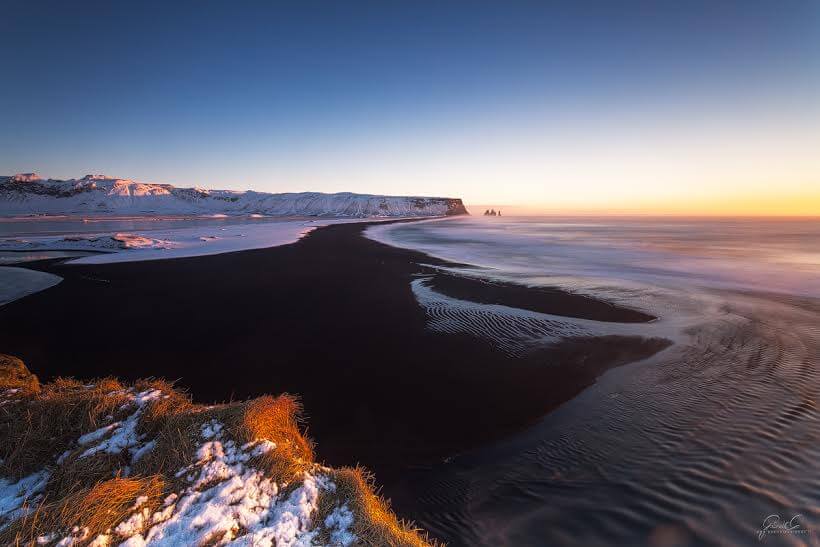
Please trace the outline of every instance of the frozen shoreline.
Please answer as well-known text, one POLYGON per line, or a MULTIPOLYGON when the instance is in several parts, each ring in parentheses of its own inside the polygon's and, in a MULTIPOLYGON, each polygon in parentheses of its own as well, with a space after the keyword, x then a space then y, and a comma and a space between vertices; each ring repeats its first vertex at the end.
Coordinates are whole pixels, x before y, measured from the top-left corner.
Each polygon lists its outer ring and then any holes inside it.
MULTIPOLYGON (((86 253, 67 261, 71 264, 105 264, 195 257, 274 247, 294 243, 315 229, 326 225, 361 222, 366 219, 347 218, 306 219, 301 218, 277 221, 198 226, 153 230, 149 229, 120 232, 65 233, 28 237, 0 237, 0 251, 20 253, 19 263, 29 262, 28 252, 37 255, 56 251, 86 253)), ((61 281, 62 277, 17 267, 0 267, 0 306, 55 285, 61 281)), ((369 221, 396 219, 367 219, 369 221)))
POLYGON ((62 281, 62 277, 48 273, 21 268, 9 267, 2 266, 0 269, 0 306, 29 295, 51 287, 62 281))
POLYGON ((150 229, 126 231, 51 234, 42 236, 0 238, 0 251, 27 252, 71 251, 96 253, 90 256, 82 256, 68 261, 73 264, 100 264, 193 257, 272 247, 294 243, 318 227, 336 224, 366 221, 358 218, 329 219, 292 219, 277 221, 174 228, 154 230, 150 229))

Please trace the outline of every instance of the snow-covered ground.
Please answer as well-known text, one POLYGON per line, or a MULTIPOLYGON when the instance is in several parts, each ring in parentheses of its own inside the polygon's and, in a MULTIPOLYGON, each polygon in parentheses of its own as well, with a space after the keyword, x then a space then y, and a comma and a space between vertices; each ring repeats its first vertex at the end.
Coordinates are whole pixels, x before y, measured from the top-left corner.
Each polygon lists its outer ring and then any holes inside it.
POLYGON ((46 289, 59 283, 62 279, 58 276, 47 273, 20 268, 8 267, 0 267, 0 306, 8 303, 33 293, 46 289))
MULTIPOLYGON (((197 449, 192 460, 175 474, 183 480, 183 486, 167 495, 161 505, 152 509, 147 497, 138 497, 125 518, 98 534, 81 524, 70 530, 56 530, 36 537, 36 544, 65 547, 75 545, 144 547, 150 545, 202 545, 307 546, 318 545, 349 546, 359 539, 351 530, 354 515, 343 500, 323 519, 318 519, 320 494, 334 494, 337 486, 326 473, 327 469, 317 465, 302 474, 301 480, 292 485, 276 483, 254 464, 254 458, 278 449, 276 444, 267 439, 257 439, 241 445, 230 438, 219 420, 211 419, 201 425, 197 449), (329 538, 329 542, 319 542, 320 535, 329 538)), ((109 393, 110 397, 123 397, 127 400, 118 410, 125 416, 118 421, 111 416, 101 428, 82 435, 50 466, 17 480, 0 477, 0 532, 15 520, 32 513, 42 499, 54 469, 69 462, 103 453, 123 458, 131 464, 121 469, 122 477, 130 476, 130 467, 156 448, 156 441, 138 434, 138 422, 150 403, 170 396, 157 389, 141 391, 128 390, 109 393)), ((0 406, 13 403, 20 394, 18 389, 0 391, 0 406)))
POLYGON ((10 176, 0 176, 0 215, 105 214, 197 215, 210 214, 239 215, 259 214, 273 216, 384 217, 409 217, 466 214, 462 201, 456 198, 357 194, 347 192, 331 194, 308 192, 275 194, 251 191, 214 190, 199 188, 178 188, 168 184, 147 183, 99 175, 87 175, 80 179, 58 180, 41 178, 33 173, 10 176))
POLYGON ((276 246, 295 242, 318 225, 303 221, 287 221, 255 224, 186 228, 156 231, 147 230, 134 233, 106 233, 20 238, 7 238, 0 241, 0 250, 36 251, 45 250, 101 251, 100 253, 75 259, 72 263, 95 264, 189 257, 276 246))

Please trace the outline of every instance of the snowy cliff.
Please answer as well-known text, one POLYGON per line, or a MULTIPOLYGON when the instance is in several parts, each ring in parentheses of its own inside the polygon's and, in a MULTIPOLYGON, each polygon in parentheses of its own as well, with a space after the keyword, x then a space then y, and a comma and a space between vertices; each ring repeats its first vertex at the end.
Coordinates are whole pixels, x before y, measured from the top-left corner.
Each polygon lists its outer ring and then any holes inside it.
POLYGON ((120 214, 129 215, 152 214, 190 215, 213 214, 240 215, 244 214, 367 217, 435 216, 468 214, 460 198, 386 196, 346 193, 327 194, 314 192, 276 194, 248 191, 212 190, 197 188, 179 188, 166 184, 144 183, 98 175, 87 175, 80 179, 59 180, 43 179, 32 173, 0 177, 0 215, 57 214, 120 214))

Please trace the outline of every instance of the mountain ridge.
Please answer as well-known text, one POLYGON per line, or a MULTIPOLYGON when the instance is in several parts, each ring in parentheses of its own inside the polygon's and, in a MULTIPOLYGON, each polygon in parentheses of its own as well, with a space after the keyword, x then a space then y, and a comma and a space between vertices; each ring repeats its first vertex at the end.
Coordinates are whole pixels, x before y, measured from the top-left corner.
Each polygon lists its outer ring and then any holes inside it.
POLYGON ((21 173, 10 176, 0 176, 0 215, 41 214, 178 214, 186 215, 223 214, 229 215, 260 214, 270 216, 287 216, 291 215, 360 217, 441 216, 469 214, 460 198, 413 196, 392 196, 343 192, 330 194, 318 192, 268 193, 263 192, 207 189, 198 187, 182 188, 168 184, 143 182, 97 174, 85 176, 79 179, 43 179, 35 173, 21 173))

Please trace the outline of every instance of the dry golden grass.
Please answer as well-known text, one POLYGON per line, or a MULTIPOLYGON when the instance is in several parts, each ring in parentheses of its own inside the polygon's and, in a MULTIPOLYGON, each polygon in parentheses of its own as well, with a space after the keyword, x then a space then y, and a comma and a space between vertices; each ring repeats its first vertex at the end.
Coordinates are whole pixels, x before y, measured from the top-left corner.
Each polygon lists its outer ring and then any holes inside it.
MULTIPOLYGON (((336 498, 346 500, 348 506, 354 515, 353 531, 363 545, 374 546, 409 547, 423 547, 438 544, 407 522, 400 521, 390 509, 389 502, 376 493, 372 475, 360 467, 352 468, 347 467, 331 471, 330 475, 336 486, 336 498)), ((326 497, 320 507, 320 513, 329 514, 335 501, 326 497)))
POLYGON ((144 413, 140 425, 141 432, 149 434, 158 442, 155 449, 140 460, 134 467, 135 472, 143 474, 167 474, 172 473, 189 463, 200 441, 201 425, 214 418, 225 426, 226 434, 240 445, 259 440, 268 440, 276 444, 277 449, 256 457, 253 464, 278 483, 289 483, 301 477, 303 473, 314 465, 312 443, 301 434, 299 427, 301 407, 296 398, 289 395, 282 395, 277 397, 265 396, 249 401, 216 406, 207 408, 190 403, 189 399, 172 390, 170 399, 153 400, 144 413))
POLYGON ((286 394, 277 397, 265 396, 243 403, 237 408, 238 412, 225 421, 226 426, 239 442, 244 443, 265 439, 275 443, 276 449, 257 457, 254 463, 277 483, 289 483, 303 474, 314 463, 313 443, 300 433, 299 422, 301 414, 301 406, 295 397, 286 394))
POLYGON ((44 501, 36 510, 14 523, 0 534, 0 541, 4 545, 36 545, 38 537, 55 532, 59 535, 67 535, 76 527, 87 529, 85 533, 86 539, 91 539, 110 530, 114 526, 133 514, 137 499, 144 496, 148 500, 139 506, 155 510, 160 504, 164 489, 163 477, 154 476, 142 478, 115 478, 99 482, 90 488, 80 490, 64 496, 51 503, 44 501))
POLYGON ((37 377, 29 372, 22 360, 12 356, 0 354, 0 390, 18 389, 25 393, 35 393, 39 391, 40 387, 37 377))
MULTIPOLYGON (((53 532, 66 536, 74 526, 89 528, 86 542, 130 516, 137 498, 146 495, 149 509, 156 509, 165 495, 183 490, 185 478, 176 477, 177 471, 191 464, 201 443, 201 426, 214 418, 224 425, 223 435, 240 445, 261 440, 273 441, 277 448, 255 457, 250 463, 286 489, 299 483, 305 472, 317 470, 312 444, 300 430, 301 405, 293 395, 267 396, 248 401, 208 407, 192 403, 190 397, 163 380, 145 380, 134 383, 132 391, 160 390, 164 396, 151 400, 142 410, 137 428, 139 434, 156 442, 154 448, 133 464, 128 478, 123 477, 125 467, 132 463, 126 455, 100 453, 80 458, 84 448, 76 445, 77 438, 134 412, 127 388, 111 377, 86 384, 63 377, 41 387, 20 361, 0 355, 0 389, 18 389, 22 394, 0 406, 0 475, 17 479, 46 468, 51 474, 39 505, 0 533, 1 545, 35 545, 37 537, 53 532), (66 452, 59 465, 56 460, 66 452)), ((322 469, 337 485, 336 493, 321 495, 317 524, 338 505, 344 502, 356 516, 353 531, 364 545, 417 546, 431 545, 430 541, 391 512, 388 503, 374 492, 372 479, 362 468, 322 469)))
POLYGON ((164 481, 160 476, 141 478, 115 478, 101 482, 89 489, 69 497, 62 503, 60 512, 61 520, 66 526, 81 525, 87 527, 94 535, 104 532, 134 513, 133 508, 138 497, 148 497, 144 506, 153 509, 158 507, 163 494, 164 481))
POLYGON ((195 406, 190 409, 177 412, 175 408, 165 408, 166 414, 162 415, 154 413, 150 427, 155 431, 153 438, 156 443, 155 448, 138 460, 133 467, 133 472, 137 475, 151 475, 156 474, 166 476, 169 485, 177 489, 183 486, 184 480, 175 476, 176 471, 191 463, 200 442, 199 435, 200 427, 204 420, 203 412, 195 412, 195 406))
POLYGON ((90 387, 74 380, 60 378, 40 388, 39 392, 18 402, 0 407, 0 437, 3 441, 0 445, 0 474, 20 478, 53 463, 60 454, 72 447, 78 437, 101 426, 109 415, 118 418, 118 409, 128 399, 121 384, 110 378, 97 381, 90 387))

